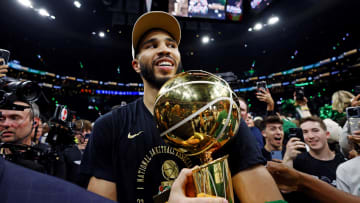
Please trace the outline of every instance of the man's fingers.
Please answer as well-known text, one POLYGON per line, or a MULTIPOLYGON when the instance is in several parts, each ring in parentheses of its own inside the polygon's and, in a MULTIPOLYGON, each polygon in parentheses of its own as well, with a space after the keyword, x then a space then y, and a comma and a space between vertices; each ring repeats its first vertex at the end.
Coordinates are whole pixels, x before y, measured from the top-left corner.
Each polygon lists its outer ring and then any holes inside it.
POLYGON ((226 199, 217 197, 199 197, 197 198, 187 198, 187 201, 185 202, 194 203, 228 203, 228 201, 226 199))

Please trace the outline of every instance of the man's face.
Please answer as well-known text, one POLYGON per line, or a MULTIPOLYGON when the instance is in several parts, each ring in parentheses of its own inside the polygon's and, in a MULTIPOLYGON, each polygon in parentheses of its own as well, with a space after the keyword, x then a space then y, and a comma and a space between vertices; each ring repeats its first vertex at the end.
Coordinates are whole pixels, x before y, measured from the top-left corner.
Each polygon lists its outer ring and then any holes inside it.
POLYGON ((278 149, 282 146, 284 134, 283 128, 281 123, 268 123, 262 133, 263 133, 264 136, 267 144, 268 142, 273 148, 278 149))
POLYGON ((247 106, 245 102, 241 100, 239 100, 241 113, 240 114, 244 121, 245 120, 246 122, 247 118, 247 106))
POLYGON ((329 133, 323 129, 321 128, 320 123, 312 121, 308 121, 303 123, 299 126, 302 128, 303 132, 304 139, 306 144, 310 147, 311 150, 320 150, 324 148, 327 144, 327 138, 329 135, 329 133))
POLYGON ((163 31, 159 30, 155 30, 148 33, 140 43, 139 46, 139 53, 136 59, 140 68, 140 73, 143 78, 153 86, 158 89, 168 80, 175 75, 180 64, 180 55, 176 41, 167 33, 163 31))
MULTIPOLYGON (((7 143, 21 144, 25 144, 25 139, 31 139, 30 135, 32 130, 32 126, 31 113, 29 108, 28 108, 23 111, 6 110, 0 109, 1 113, 2 113, 2 117, 0 117, 0 132, 2 133, 0 137, 1 137, 2 142, 7 143)), ((18 105, 29 106, 28 104, 21 102, 16 102, 14 103, 18 105)))

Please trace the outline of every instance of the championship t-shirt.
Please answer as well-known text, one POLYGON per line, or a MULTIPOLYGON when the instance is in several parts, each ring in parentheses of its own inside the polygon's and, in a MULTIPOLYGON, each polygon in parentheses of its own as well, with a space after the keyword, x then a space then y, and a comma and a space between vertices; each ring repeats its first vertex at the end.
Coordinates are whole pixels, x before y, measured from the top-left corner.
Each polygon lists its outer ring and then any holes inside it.
MULTIPOLYGON (((142 97, 126 106, 116 109, 99 118, 94 125, 93 133, 83 156, 81 167, 82 172, 95 177, 117 183, 117 198, 119 202, 153 202, 153 196, 157 194, 163 188, 172 184, 183 167, 190 168, 201 163, 194 157, 188 157, 181 153, 166 145, 160 136, 154 117, 145 106, 142 97)), ((257 165, 266 163, 256 145, 256 141, 251 134, 244 121, 242 121, 240 127, 239 133, 235 136, 218 152, 218 156, 229 154, 229 162, 231 173, 235 174, 241 170, 257 165)))

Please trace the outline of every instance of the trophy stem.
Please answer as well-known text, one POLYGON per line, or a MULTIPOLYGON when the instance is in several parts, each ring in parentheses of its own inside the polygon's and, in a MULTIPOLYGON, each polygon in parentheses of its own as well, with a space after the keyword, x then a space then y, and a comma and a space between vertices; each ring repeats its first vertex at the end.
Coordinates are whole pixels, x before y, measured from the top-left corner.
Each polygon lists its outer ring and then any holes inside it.
MULTIPOLYGON (((230 203, 234 202, 234 198, 232 184, 231 176, 227 160, 228 155, 220 158, 207 163, 193 169, 193 177, 197 195, 200 196, 204 195, 218 197, 224 197, 230 203)), ((202 159, 208 159, 207 155, 204 154, 202 159)))

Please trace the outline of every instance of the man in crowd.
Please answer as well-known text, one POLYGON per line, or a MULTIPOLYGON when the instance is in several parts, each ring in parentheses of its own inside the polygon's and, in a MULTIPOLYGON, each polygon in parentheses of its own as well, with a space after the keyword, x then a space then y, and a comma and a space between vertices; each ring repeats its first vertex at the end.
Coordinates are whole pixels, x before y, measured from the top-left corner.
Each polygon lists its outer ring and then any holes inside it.
POLYGON ((274 160, 272 159, 282 160, 283 158, 283 146, 282 148, 284 135, 283 126, 283 121, 277 116, 267 116, 263 122, 263 126, 262 135, 264 136, 265 140, 265 145, 262 151, 263 156, 269 161, 274 160))
POLYGON ((256 138, 257 144, 260 150, 261 149, 264 147, 264 143, 263 138, 261 134, 261 131, 255 126, 250 124, 249 119, 250 121, 248 110, 248 106, 244 98, 240 97, 239 98, 239 105, 241 118, 245 121, 251 131, 252 135, 256 138))
MULTIPOLYGON (((32 134, 34 134, 35 129, 39 124, 39 110, 37 105, 35 104, 30 105, 30 104, 20 101, 16 101, 13 103, 22 109, 16 110, 0 109, 1 114, 0 121, 0 125, 1 139, 3 143, 8 143, 20 145, 29 145, 29 146, 33 145, 32 140, 32 134)), ((9 152, 9 149, 4 151, 9 152)))
POLYGON ((300 171, 311 175, 336 187, 336 170, 339 164, 340 164, 346 160, 342 154, 336 154, 335 152, 331 151, 328 145, 327 138, 329 137, 329 133, 324 122, 320 118, 312 116, 300 120, 300 128, 302 129, 305 142, 305 143, 301 142, 299 138, 292 138, 288 141, 286 152, 284 156, 283 163, 300 171), (306 142, 307 146, 308 144, 310 151, 301 153, 299 149, 303 148, 304 150, 306 142))
MULTIPOLYGON (((150 12, 141 16, 134 25, 132 36, 133 59, 132 66, 142 79, 144 84, 144 97, 140 98, 126 106, 116 109, 100 118, 96 122, 82 161, 82 171, 92 176, 87 189, 108 198, 123 202, 152 202, 155 195, 171 184, 178 175, 181 168, 192 168, 195 163, 200 164, 195 159, 187 157, 171 148, 165 145, 159 134, 153 115, 156 95, 163 84, 181 70, 181 61, 178 47, 180 40, 181 33, 179 24, 175 18, 164 12, 150 12)), ((270 175, 262 165, 265 161, 256 145, 256 142, 243 120, 239 126, 239 131, 214 157, 229 154, 229 163, 232 175, 234 190, 241 201, 248 202, 262 202, 283 199, 270 175)))

